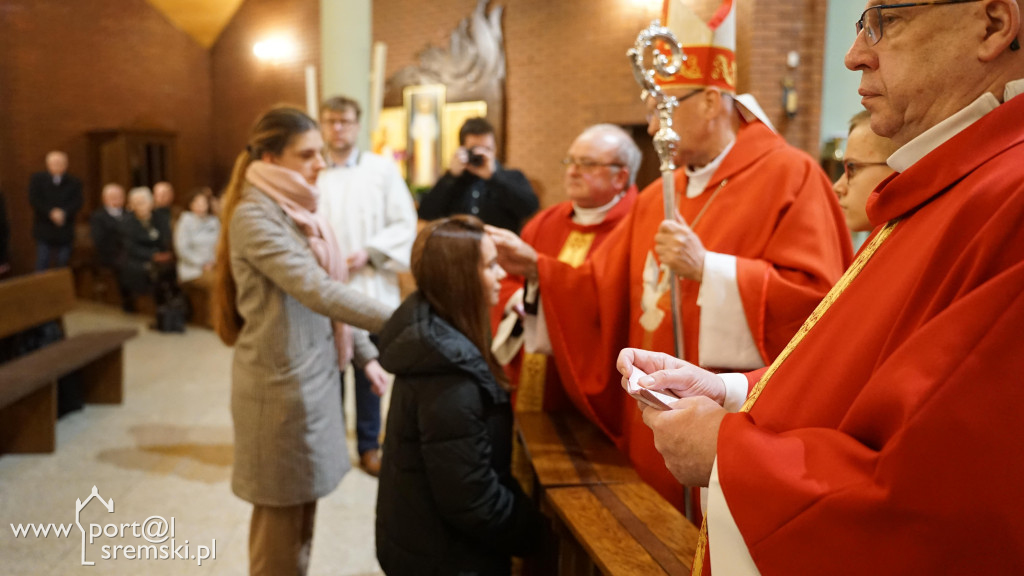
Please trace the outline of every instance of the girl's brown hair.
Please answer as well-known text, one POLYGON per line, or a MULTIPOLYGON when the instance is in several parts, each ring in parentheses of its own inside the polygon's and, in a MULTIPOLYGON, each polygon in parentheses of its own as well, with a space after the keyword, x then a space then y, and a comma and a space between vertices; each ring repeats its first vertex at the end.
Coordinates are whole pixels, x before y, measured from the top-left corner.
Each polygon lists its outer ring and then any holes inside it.
POLYGON ((414 243, 411 256, 411 270, 419 291, 439 316, 468 338, 481 352, 497 382, 507 389, 508 382, 503 370, 491 352, 490 309, 480 277, 481 265, 481 243, 485 233, 483 224, 476 216, 458 215, 432 222, 422 229, 414 243))
POLYGON ((318 124, 300 109, 288 106, 278 106, 263 114, 257 121, 250 135, 246 148, 237 157, 230 180, 222 199, 221 219, 222 223, 217 249, 215 286, 212 295, 213 325, 221 340, 229 346, 234 344, 245 321, 239 315, 236 304, 236 287, 230 265, 230 223, 246 185, 245 175, 250 163, 268 153, 277 156, 281 155, 292 139, 311 130, 318 130, 318 124))

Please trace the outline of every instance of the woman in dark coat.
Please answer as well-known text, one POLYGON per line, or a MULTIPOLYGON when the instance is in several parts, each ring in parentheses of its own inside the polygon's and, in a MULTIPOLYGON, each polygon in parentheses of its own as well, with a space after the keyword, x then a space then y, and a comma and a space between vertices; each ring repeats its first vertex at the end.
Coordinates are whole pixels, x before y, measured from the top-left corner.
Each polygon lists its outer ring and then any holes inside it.
POLYGON ((542 528, 538 512, 511 475, 512 413, 503 373, 490 352, 488 310, 496 303, 504 273, 496 261, 496 249, 477 218, 458 216, 430 223, 418 236, 412 251, 412 271, 419 289, 402 304, 380 334, 381 365, 396 376, 388 415, 378 493, 376 533, 377 555, 384 572, 390 576, 418 574, 498 575, 509 574, 511 556, 527 554, 538 546, 542 528))

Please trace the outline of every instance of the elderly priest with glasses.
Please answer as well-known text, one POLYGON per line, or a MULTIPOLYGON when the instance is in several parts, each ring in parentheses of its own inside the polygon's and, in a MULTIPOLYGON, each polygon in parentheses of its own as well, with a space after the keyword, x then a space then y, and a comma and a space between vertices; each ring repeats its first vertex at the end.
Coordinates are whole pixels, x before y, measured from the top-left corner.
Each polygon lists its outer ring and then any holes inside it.
MULTIPOLYGON (((705 367, 735 371, 759 368, 772 361, 850 263, 850 239, 828 179, 811 157, 787 144, 763 119, 764 115, 751 97, 735 96, 735 4, 726 0, 708 25, 677 0, 665 3, 665 21, 682 43, 688 65, 674 76, 659 79, 664 91, 682 100, 674 116, 680 140, 675 157, 678 218, 665 220, 661 181, 641 193, 632 211, 580 267, 575 267, 530 249, 509 233, 494 232, 501 263, 509 272, 539 281, 540 305, 564 389, 575 406, 603 429, 629 457, 642 478, 678 507, 683 508, 685 489, 666 468, 634 402, 621 391, 614 361, 622 348, 629 346, 667 352, 675 350, 673 321, 682 322, 686 359, 705 367), (681 289, 681 315, 672 318, 669 290, 675 281, 681 289)), ((650 133, 658 131, 658 120, 652 117, 650 133)))
POLYGON ((1024 574, 1024 464, 1021 378, 1024 370, 1024 99, 1021 7, 1018 0, 963 0, 886 5, 871 1, 857 24, 858 34, 846 57, 846 67, 861 74, 860 91, 874 131, 901 146, 887 161, 895 172, 868 197, 867 214, 877 227, 855 263, 769 370, 747 374, 752 390, 740 413, 726 413, 723 378, 657 353, 624 350, 618 365, 624 377, 637 367, 653 375, 638 382, 692 396, 673 403, 670 411, 643 411, 668 468, 685 484, 711 484, 706 535, 695 559, 696 573, 708 573, 708 561, 716 574, 1024 574))
MULTIPOLYGON (((565 168, 563 181, 567 200, 542 210, 524 226, 520 237, 537 251, 574 267, 580 265, 606 240, 617 224, 629 214, 638 196, 635 180, 642 160, 641 153, 631 136, 620 127, 610 124, 597 124, 587 128, 572 142, 562 163, 565 168)), ((506 368, 510 382, 516 386, 515 411, 551 411, 563 409, 567 403, 548 341, 537 338, 538 307, 536 282, 524 282, 521 277, 508 276, 502 282, 502 294, 499 305, 491 314, 496 330, 492 348, 497 358, 506 368)))

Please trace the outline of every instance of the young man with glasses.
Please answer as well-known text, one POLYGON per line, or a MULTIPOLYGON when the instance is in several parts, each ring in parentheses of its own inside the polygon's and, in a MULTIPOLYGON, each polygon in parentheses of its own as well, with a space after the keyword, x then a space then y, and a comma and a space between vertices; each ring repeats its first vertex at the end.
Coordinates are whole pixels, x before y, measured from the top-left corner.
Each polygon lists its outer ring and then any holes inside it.
MULTIPOLYGON (((677 0, 671 0, 665 21, 682 43, 689 67, 670 79, 659 79, 664 89, 681 100, 673 122, 680 139, 676 155, 675 191, 679 220, 665 220, 661 181, 641 193, 633 210, 585 264, 575 269, 552 257, 525 250, 512 236, 495 233, 503 267, 510 272, 538 279, 547 328, 565 388, 576 407, 597 424, 627 453, 641 477, 677 507, 683 508, 685 489, 667 470, 633 401, 619 389, 620 379, 610 368, 622 347, 636 347, 674 353, 670 282, 679 282, 685 359, 715 369, 755 369, 773 360, 847 266, 852 256, 849 236, 829 180, 813 158, 791 146, 759 118, 764 116, 752 98, 735 96, 735 2, 724 2, 713 31, 677 0)), ((656 113, 651 115, 650 134, 659 129, 656 113)))
POLYGON ((854 233, 871 231, 874 227, 866 213, 866 204, 871 193, 879 183, 894 172, 885 161, 897 149, 890 139, 876 135, 870 128, 870 113, 863 111, 851 118, 844 160, 844 174, 834 183, 833 187, 845 216, 848 228, 854 233))
MULTIPOLYGON (((567 200, 539 212, 523 228, 521 238, 540 253, 578 267, 601 245, 618 223, 630 213, 638 194, 634 181, 641 162, 641 153, 631 136, 618 126, 606 123, 587 127, 573 142, 562 162, 565 167, 563 179, 567 200)), ((508 276, 502 283, 502 296, 491 316, 496 329, 493 349, 500 362, 506 365, 512 383, 517 385, 515 411, 559 410, 566 407, 567 402, 543 326, 543 316, 538 304, 536 283, 524 283, 521 277, 508 276)))
MULTIPOLYGON (((1024 370, 1024 177, 1024 57, 1019 0, 977 0, 897 5, 869 4, 845 61, 849 69, 861 73, 860 91, 874 131, 900 147, 887 161, 896 173, 870 195, 866 213, 877 228, 853 267, 788 348, 783 361, 770 369, 746 375, 751 391, 741 414, 726 414, 726 379, 656 354, 626 350, 618 361, 624 376, 637 367, 653 374, 653 386, 687 395, 666 412, 644 411, 668 466, 682 483, 710 484, 707 545, 716 574, 1024 574, 1024 506, 1020 378, 1024 370)), ((708 558, 697 548, 706 575, 708 558)))
MULTIPOLYGON (((409 191, 393 161, 357 148, 360 123, 360 108, 356 100, 336 95, 321 104, 321 131, 327 150, 328 168, 319 172, 318 185, 320 191, 319 208, 328 220, 348 260, 349 284, 364 294, 396 308, 401 300, 398 273, 408 271, 412 244, 416 234, 416 213, 409 191)), ((388 376, 375 360, 362 367, 354 367, 354 385, 357 445, 361 470, 376 477, 380 468, 379 439, 381 428, 380 398, 387 389, 388 376)))

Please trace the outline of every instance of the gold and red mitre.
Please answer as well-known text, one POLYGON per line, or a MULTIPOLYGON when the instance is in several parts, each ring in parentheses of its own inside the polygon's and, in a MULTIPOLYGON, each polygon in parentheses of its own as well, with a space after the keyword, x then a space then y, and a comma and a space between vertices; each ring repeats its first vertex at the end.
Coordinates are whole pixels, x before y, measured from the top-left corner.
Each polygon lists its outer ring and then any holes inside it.
POLYGON ((724 92, 735 95, 736 91, 736 19, 735 0, 724 0, 710 21, 706 24, 681 0, 665 0, 662 12, 662 24, 671 30, 681 45, 687 58, 677 73, 670 77, 655 75, 655 81, 663 88, 701 89, 713 86, 719 88, 724 92))

